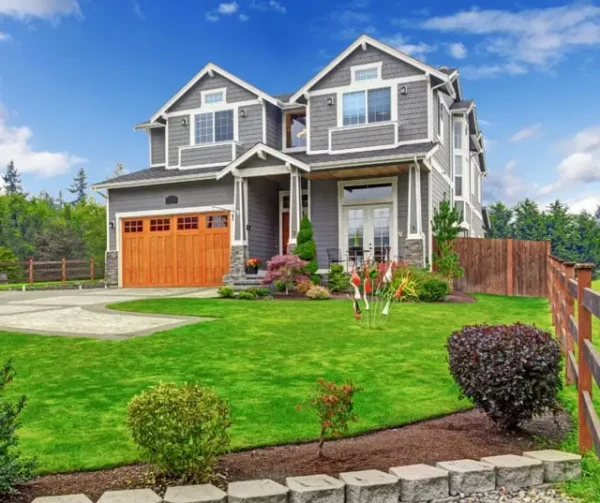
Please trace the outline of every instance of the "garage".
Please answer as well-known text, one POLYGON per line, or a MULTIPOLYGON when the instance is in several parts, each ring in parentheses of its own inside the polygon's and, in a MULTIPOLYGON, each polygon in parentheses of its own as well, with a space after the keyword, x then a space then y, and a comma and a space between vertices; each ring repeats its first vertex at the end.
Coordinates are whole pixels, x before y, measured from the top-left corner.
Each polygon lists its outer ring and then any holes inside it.
POLYGON ((165 287, 218 286, 222 284, 223 276, 229 272, 230 256, 230 235, 229 214, 224 212, 158 216, 143 218, 129 218, 121 220, 122 287, 165 287))

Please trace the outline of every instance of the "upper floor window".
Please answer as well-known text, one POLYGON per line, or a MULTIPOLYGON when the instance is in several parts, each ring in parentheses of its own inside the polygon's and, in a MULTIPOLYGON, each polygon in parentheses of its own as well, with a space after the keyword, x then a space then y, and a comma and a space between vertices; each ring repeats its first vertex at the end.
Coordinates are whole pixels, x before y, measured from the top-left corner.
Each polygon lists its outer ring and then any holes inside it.
POLYGON ((225 101, 225 97, 226 89, 218 89, 216 90, 206 91, 202 91, 202 105, 207 105, 223 103, 225 101))
POLYGON ((233 120, 233 110, 223 110, 225 111, 212 112, 199 114, 195 116, 195 144, 201 144, 233 140, 233 133, 234 129, 233 120))
POLYGON ((463 126, 461 121, 456 121, 454 124, 454 145, 455 149, 462 149, 463 139, 463 126))
POLYGON ((376 64, 364 65, 356 66, 351 68, 352 76, 352 81, 357 82, 377 79, 381 78, 381 62, 376 64))
POLYGON ((391 120, 391 95, 390 88, 383 88, 347 93, 343 93, 342 106, 343 126, 386 121, 391 120))
POLYGON ((306 118, 306 111, 300 111, 298 112, 290 112, 285 115, 285 148, 299 148, 306 147, 307 142, 306 118))
POLYGON ((455 194, 458 198, 463 196, 463 155, 456 155, 454 163, 455 173, 455 194))

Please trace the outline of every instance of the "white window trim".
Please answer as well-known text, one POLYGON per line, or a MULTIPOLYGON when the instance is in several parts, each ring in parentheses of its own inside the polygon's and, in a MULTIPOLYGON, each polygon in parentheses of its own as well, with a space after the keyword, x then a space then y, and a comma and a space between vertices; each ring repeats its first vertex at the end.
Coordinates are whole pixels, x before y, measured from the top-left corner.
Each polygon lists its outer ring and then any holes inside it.
POLYGON ((292 152, 304 152, 308 150, 309 141, 308 140, 309 131, 308 127, 308 109, 303 109, 306 113, 306 146, 300 147, 286 147, 287 132, 286 129, 286 114, 297 114, 303 110, 301 109, 297 109, 293 110, 283 110, 282 131, 282 151, 287 153, 292 152))
POLYGON ((354 83, 361 82, 365 82, 380 81, 382 78, 382 62, 373 63, 351 66, 351 82, 354 83), (356 72, 359 71, 372 70, 370 69, 375 69, 377 73, 376 77, 372 79, 360 80, 356 80, 356 72))
POLYGON ((409 174, 408 207, 407 232, 407 239, 421 239, 425 237, 422 229, 422 218, 421 195, 421 179, 420 166, 409 166, 409 174), (417 212, 416 227, 416 232, 411 232, 411 222, 412 198, 415 198, 417 212), (413 194, 413 176, 416 180, 416 185, 417 189, 415 194, 413 194))
POLYGON ((359 81, 359 85, 363 83, 369 85, 359 86, 362 88, 353 88, 353 86, 349 86, 344 90, 338 91, 336 99, 337 109, 337 128, 350 128, 370 126, 380 124, 384 124, 388 122, 397 122, 398 118, 398 100, 397 95, 398 89, 398 85, 389 85, 386 81, 378 80, 359 81), (368 91, 380 89, 390 88, 390 121, 368 122, 369 109, 368 111, 368 91), (361 124, 343 125, 343 95, 356 92, 365 92, 365 123, 361 124))
POLYGON ((227 103, 227 86, 222 88, 218 88, 209 90, 201 90, 201 106, 204 108, 210 108, 220 106, 227 103), (214 103, 206 103, 206 96, 216 94, 221 93, 223 97, 221 101, 214 103))
POLYGON ((392 222, 390 240, 391 246, 390 257, 398 257, 398 178, 399 177, 389 177, 385 178, 370 178, 358 180, 346 181, 342 181, 338 182, 338 247, 342 256, 347 247, 344 241, 343 215, 345 207, 356 207, 381 204, 392 204, 392 213, 391 218, 392 222), (343 198, 344 188, 349 186, 377 184, 390 183, 392 187, 392 198, 384 198, 373 200, 369 200, 352 203, 344 203, 343 198))

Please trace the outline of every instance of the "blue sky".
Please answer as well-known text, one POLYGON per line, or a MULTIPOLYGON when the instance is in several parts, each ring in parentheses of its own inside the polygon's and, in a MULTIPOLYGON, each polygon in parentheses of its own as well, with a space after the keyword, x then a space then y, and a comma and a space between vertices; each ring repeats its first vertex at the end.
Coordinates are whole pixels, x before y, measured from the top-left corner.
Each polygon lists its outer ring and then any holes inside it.
POLYGON ((478 7, 468 0, 418 3, 389 0, 237 0, 233 1, 187 0, 0 0, 0 167, 14 157, 28 191, 35 193, 45 189, 54 194, 69 185, 77 167, 84 166, 92 182, 107 178, 118 161, 130 172, 148 167, 148 143, 146 133, 132 131, 134 123, 147 119, 209 60, 272 94, 295 91, 363 32, 367 33, 435 66, 444 65, 460 68, 464 96, 476 99, 478 115, 487 141, 489 177, 484 184, 487 202, 499 198, 511 203, 528 196, 543 204, 558 197, 576 208, 593 209, 600 201, 600 100, 597 89, 600 76, 600 7, 592 3, 530 2, 513 3, 489 1, 478 7))

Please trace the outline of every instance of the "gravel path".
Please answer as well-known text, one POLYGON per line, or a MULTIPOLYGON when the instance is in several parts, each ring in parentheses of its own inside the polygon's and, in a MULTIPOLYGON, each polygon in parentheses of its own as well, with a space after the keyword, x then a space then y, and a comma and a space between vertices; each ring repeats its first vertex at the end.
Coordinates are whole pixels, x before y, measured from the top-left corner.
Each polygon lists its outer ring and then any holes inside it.
POLYGON ((490 493, 473 495, 459 499, 458 502, 463 503, 578 503, 579 501, 568 496, 555 488, 533 488, 526 490, 509 490, 503 489, 490 493))

